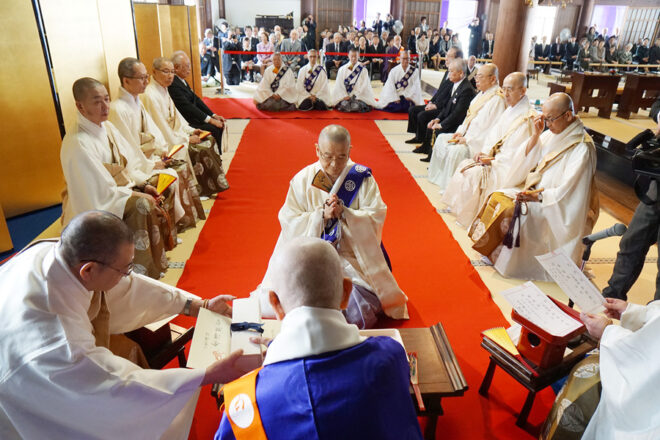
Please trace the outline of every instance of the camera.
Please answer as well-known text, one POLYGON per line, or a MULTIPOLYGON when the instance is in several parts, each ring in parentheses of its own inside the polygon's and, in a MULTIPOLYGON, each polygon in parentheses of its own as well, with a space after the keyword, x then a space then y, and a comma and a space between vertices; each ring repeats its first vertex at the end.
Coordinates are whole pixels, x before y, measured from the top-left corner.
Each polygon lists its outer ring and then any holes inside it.
POLYGON ((636 136, 625 145, 627 150, 634 150, 632 161, 633 172, 637 175, 634 186, 637 197, 644 203, 648 205, 655 205, 658 201, 658 181, 660 181, 660 140, 653 131, 647 129, 636 136))

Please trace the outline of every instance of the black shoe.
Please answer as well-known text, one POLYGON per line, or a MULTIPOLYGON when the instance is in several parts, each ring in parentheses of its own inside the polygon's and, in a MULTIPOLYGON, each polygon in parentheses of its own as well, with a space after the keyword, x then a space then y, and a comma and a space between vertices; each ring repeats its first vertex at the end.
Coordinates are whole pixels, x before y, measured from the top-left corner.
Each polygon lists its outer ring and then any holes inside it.
POLYGON ((416 144, 421 143, 424 141, 417 139, 417 137, 415 137, 411 139, 405 141, 406 144, 416 144))
POLYGON ((423 144, 413 150, 413 153, 422 154, 430 154, 431 152, 431 147, 428 145, 423 144))
POLYGON ((432 155, 431 153, 428 153, 427 157, 419 159, 421 160, 419 161, 426 162, 430 162, 432 155))

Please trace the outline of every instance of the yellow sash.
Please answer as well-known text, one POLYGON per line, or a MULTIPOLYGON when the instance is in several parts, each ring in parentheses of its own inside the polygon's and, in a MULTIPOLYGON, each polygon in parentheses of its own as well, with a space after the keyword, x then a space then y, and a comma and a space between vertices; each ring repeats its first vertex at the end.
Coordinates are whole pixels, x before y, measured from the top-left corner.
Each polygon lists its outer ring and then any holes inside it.
POLYGON ((518 129, 520 125, 526 122, 528 122, 530 134, 532 130, 531 120, 535 116, 535 112, 532 110, 526 114, 521 116, 513 123, 509 129, 493 146, 490 150, 488 155, 491 157, 495 157, 500 150, 502 145, 508 138, 511 135, 518 129))
POLYGON ((140 106, 141 116, 141 130, 139 134, 140 136, 140 146, 143 152, 147 158, 150 158, 155 151, 156 148, 154 143, 155 137, 151 134, 147 132, 146 113, 144 107, 140 106))
POLYGON ((236 380, 230 383, 226 384, 223 388, 225 403, 225 411, 232 428, 236 440, 267 440, 256 399, 256 382, 257 376, 261 368, 258 368, 236 380))
POLYGON ((498 88, 491 92, 485 93, 479 98, 473 101, 470 105, 463 123, 466 132, 473 119, 474 119, 483 106, 496 94, 500 99, 504 99, 503 94, 501 93, 496 93, 501 90, 498 88))
POLYGON ((126 169, 127 161, 125 157, 120 152, 109 133, 108 134, 108 140, 112 155, 112 162, 103 164, 117 184, 117 186, 126 186, 130 183, 131 179, 126 169))

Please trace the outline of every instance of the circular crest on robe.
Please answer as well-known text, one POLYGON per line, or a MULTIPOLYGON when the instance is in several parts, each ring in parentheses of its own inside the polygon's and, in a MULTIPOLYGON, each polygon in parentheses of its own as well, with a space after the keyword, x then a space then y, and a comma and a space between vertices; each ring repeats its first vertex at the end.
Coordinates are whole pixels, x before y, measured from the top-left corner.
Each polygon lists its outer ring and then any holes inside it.
POLYGON ((150 240, 148 232, 145 230, 137 230, 134 234, 134 245, 136 250, 140 251, 144 251, 148 249, 150 245, 150 240))
POLYGON ((234 397, 229 405, 228 414, 232 421, 241 428, 246 428, 250 426, 254 419, 254 407, 248 395, 244 393, 241 393, 234 397))
POLYGON ((351 180, 347 180, 344 185, 344 188, 348 191, 354 191, 356 187, 356 186, 355 182, 351 180))
POLYGON ((368 168, 362 165, 356 165, 355 168, 356 171, 360 173, 362 173, 366 171, 367 169, 368 168))

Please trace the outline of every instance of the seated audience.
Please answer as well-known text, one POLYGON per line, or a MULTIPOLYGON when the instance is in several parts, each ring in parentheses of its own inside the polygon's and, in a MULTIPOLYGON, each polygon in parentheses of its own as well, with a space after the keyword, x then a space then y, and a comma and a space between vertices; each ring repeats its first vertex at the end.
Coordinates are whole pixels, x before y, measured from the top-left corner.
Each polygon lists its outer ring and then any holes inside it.
MULTIPOLYGON (((321 131, 316 149, 319 161, 306 167, 292 178, 285 203, 278 215, 282 230, 275 249, 275 255, 282 245, 298 236, 320 237, 334 245, 340 257, 345 276, 352 281, 353 285, 346 313, 347 321, 361 328, 373 327, 381 313, 395 319, 407 319, 407 298, 396 283, 381 247, 383 225, 385 220, 386 207, 380 195, 377 184, 368 167, 350 161, 350 135, 345 128, 337 125, 329 125, 321 131), (349 180, 355 184, 346 186, 346 190, 338 192, 349 180)), ((261 285, 253 294, 261 297, 262 313, 270 308, 267 301, 268 291, 272 290, 271 277, 277 273, 270 266, 261 285)))
POLYGON ((507 178, 515 187, 501 189, 491 195, 485 207, 470 228, 470 234, 477 247, 482 237, 484 242, 482 250, 494 264, 495 268, 502 276, 521 279, 551 281, 550 277, 534 257, 561 249, 576 262, 580 261, 583 248, 582 237, 589 234, 598 216, 598 194, 594 179, 596 164, 596 153, 592 139, 586 132, 581 120, 576 116, 571 98, 563 93, 554 93, 543 105, 543 113, 534 119, 534 131, 525 148, 521 148, 511 162, 518 165, 510 170, 514 175, 507 178), (526 214, 509 221, 514 233, 511 242, 504 243, 506 230, 501 231, 501 224, 513 215, 514 200, 526 204, 526 214), (500 205, 496 218, 488 220, 488 206, 500 205))
POLYGON ((509 186, 505 180, 513 164, 512 159, 518 149, 524 147, 525 141, 532 135, 532 119, 536 115, 526 94, 526 76, 520 72, 513 72, 504 79, 502 87, 507 106, 506 110, 493 122, 485 135, 481 150, 471 158, 460 163, 450 180, 443 195, 442 200, 453 212, 458 223, 468 228, 488 195, 498 188, 509 186))
MULTIPOLYGON (((246 53, 239 56, 240 57, 242 77, 246 81, 254 82, 254 73, 257 69, 256 60, 256 56, 250 53, 246 53)), ((252 52, 251 43, 249 38, 245 37, 242 43, 242 48, 244 52, 252 52)))
POLYGON ((308 52, 308 57, 309 63, 302 67, 299 72, 296 84, 297 98, 297 105, 299 110, 328 110, 328 105, 331 101, 327 75, 322 64, 319 63, 319 56, 317 50, 313 49, 308 52))
POLYGON ((390 70, 399 63, 399 57, 400 53, 404 50, 401 44, 401 37, 397 34, 392 40, 392 44, 386 50, 386 54, 393 55, 397 55, 396 57, 394 56, 385 57, 381 72, 381 81, 385 83, 390 70))
POLYGON ((492 32, 487 32, 482 42, 482 53, 481 58, 492 59, 494 50, 494 36, 492 32))
POLYGON ((205 38, 203 39, 203 43, 205 50, 204 61, 207 61, 207 66, 206 70, 202 67, 202 76, 213 77, 217 71, 219 73, 219 58, 217 44, 216 40, 211 29, 206 29, 205 34, 205 38))
POLYGON ((341 311, 348 306, 352 283, 349 278, 343 278, 342 261, 333 247, 319 238, 298 237, 280 247, 272 259, 273 285, 267 297, 276 315, 282 322, 281 332, 274 338, 267 351, 263 367, 224 387, 226 409, 215 438, 219 440, 242 438, 246 432, 254 433, 251 438, 287 439, 302 438, 356 439, 423 439, 409 392, 409 367, 405 351, 399 343, 388 337, 362 337, 355 326, 347 323, 341 311), (252 407, 260 409, 253 418, 246 416, 252 407), (282 405, 282 395, 298 405, 282 405), (248 405, 243 405, 245 395, 254 396, 248 405), (377 371, 370 368, 377 364, 377 371))
POLYGON ((215 149, 216 141, 210 134, 206 140, 200 139, 201 130, 191 127, 177 109, 168 92, 168 88, 176 78, 173 63, 167 58, 161 57, 155 59, 153 63, 152 79, 141 98, 144 106, 165 139, 171 145, 182 144, 186 146, 191 160, 197 181, 201 188, 200 195, 207 197, 229 188, 222 165, 222 159, 215 149))
POLYGON ((576 61, 580 46, 576 41, 576 37, 572 36, 568 41, 565 46, 565 51, 563 60, 565 68, 569 70, 573 70, 576 61))
POLYGON ((358 51, 352 48, 349 52, 349 62, 339 69, 333 90, 331 99, 334 104, 336 109, 343 112, 365 112, 369 111, 376 106, 376 103, 369 76, 367 69, 363 65, 358 62, 358 51))
MULTIPOLYGON (((137 231, 133 231, 118 217, 108 212, 94 211, 74 217, 63 231, 59 242, 43 241, 34 243, 0 267, 0 319, 3 323, 0 340, 3 361, 0 365, 0 416, 3 439, 188 438, 200 386, 229 382, 244 373, 234 366, 242 351, 235 352, 205 369, 174 368, 161 370, 147 370, 113 353, 113 349, 124 355, 128 340, 120 334, 178 313, 196 317, 201 307, 226 315, 232 312, 222 296, 206 301, 193 298, 186 292, 136 273, 132 253, 143 242, 137 231)), ((104 87, 99 84, 82 92, 94 97, 104 87)), ((94 135, 79 133, 74 137, 91 139, 94 135)), ((364 346, 388 346, 376 340, 364 346)), ((94 106, 108 108, 101 98, 94 106)), ((80 93, 81 82, 75 90, 80 93)))
MULTIPOLYGON (((279 48, 279 52, 302 52, 303 50, 302 44, 297 30, 294 29, 290 31, 289 37, 283 40, 279 48)), ((282 55, 282 62, 286 65, 292 68, 295 68, 300 66, 303 59, 302 55, 282 55)))
POLYGON ((460 83, 454 84, 456 97, 450 101, 448 108, 454 107, 453 103, 456 99, 456 107, 451 111, 447 111, 431 122, 431 128, 442 130, 436 136, 432 151, 429 155, 430 163, 428 176, 429 181, 439 186, 442 192, 446 188, 447 184, 461 162, 466 159, 473 157, 482 150, 484 141, 495 121, 505 109, 506 103, 504 96, 499 86, 499 75, 497 67, 493 64, 487 64, 480 67, 476 76, 478 94, 474 95, 472 88, 472 99, 465 110, 458 106, 461 92, 460 83), (454 126, 457 120, 460 124, 453 133, 444 127, 454 126), (433 128, 437 124, 440 128, 433 128))
POLYGON ((343 53, 348 51, 347 45, 342 40, 342 35, 338 32, 333 35, 333 42, 325 46, 325 65, 328 78, 330 78, 332 70, 337 70, 348 61, 346 56, 342 55, 337 55, 337 53, 343 53))
MULTIPOLYGON (((274 45, 275 37, 273 33, 269 36, 265 33, 260 34, 261 42, 257 46, 257 52, 274 52, 275 47, 274 45)), ((272 60, 273 54, 257 54, 258 64, 260 69, 260 73, 263 77, 264 70, 272 64, 272 60)))
POLYGON ((410 51, 405 51, 401 56, 401 63, 393 68, 389 75, 380 95, 377 107, 383 110, 393 112, 402 112, 407 113, 411 106, 420 105, 424 103, 422 96, 419 74, 417 70, 418 64, 410 63, 410 51))
POLYGON ((644 38, 641 45, 638 46, 635 55, 633 59, 635 61, 639 64, 648 64, 650 48, 649 50, 649 38, 644 38))
POLYGON ((295 110, 297 101, 296 88, 296 80, 292 70, 282 62, 282 56, 278 53, 273 54, 273 65, 267 68, 254 94, 254 101, 258 109, 266 111, 282 111, 295 110))
MULTIPOLYGON (((385 54, 385 49, 381 41, 378 36, 374 34, 367 48, 367 54, 373 55, 376 54, 385 54)), ((382 68, 383 58, 379 57, 372 56, 370 57, 371 77, 372 80, 374 73, 378 72, 379 76, 382 68)))

